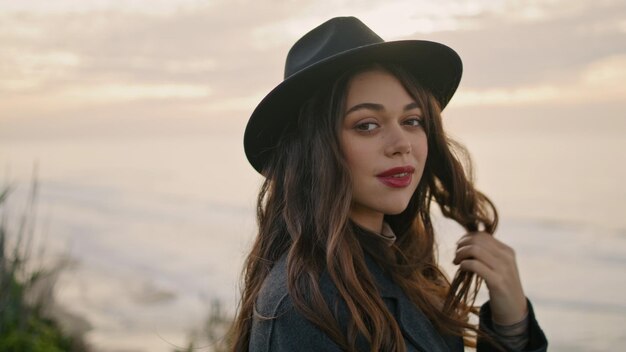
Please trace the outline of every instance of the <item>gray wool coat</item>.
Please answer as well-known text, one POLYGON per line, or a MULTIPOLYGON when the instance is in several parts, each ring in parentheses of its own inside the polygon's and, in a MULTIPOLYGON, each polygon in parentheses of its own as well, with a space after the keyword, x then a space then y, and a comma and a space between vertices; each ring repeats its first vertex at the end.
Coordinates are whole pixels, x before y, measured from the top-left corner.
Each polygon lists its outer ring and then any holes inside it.
MULTIPOLYGON (((274 266, 264 283, 256 302, 249 347, 250 352, 315 351, 341 351, 338 345, 316 326, 304 318, 295 308, 290 298, 287 287, 287 256, 283 256, 274 266), (259 317, 276 317, 273 319, 264 319, 259 317)), ((424 314, 412 303, 404 293, 383 271, 370 256, 366 256, 367 266, 376 282, 384 302, 399 324, 403 334, 408 351, 443 352, 462 352, 464 348, 462 338, 457 336, 444 336, 439 333, 424 314)), ((348 312, 336 288, 326 273, 320 278, 320 287, 326 301, 332 307, 339 302, 338 321, 344 328, 348 316, 348 312)), ((532 306, 528 301, 530 326, 530 340, 524 351, 547 351, 547 340, 535 317, 532 306)), ((481 308, 479 317, 481 330, 491 333, 491 314, 488 301, 481 308)), ((477 352, 492 352, 497 350, 483 341, 478 342, 477 352)), ((365 341, 357 340, 357 348, 361 351, 370 351, 365 341)))

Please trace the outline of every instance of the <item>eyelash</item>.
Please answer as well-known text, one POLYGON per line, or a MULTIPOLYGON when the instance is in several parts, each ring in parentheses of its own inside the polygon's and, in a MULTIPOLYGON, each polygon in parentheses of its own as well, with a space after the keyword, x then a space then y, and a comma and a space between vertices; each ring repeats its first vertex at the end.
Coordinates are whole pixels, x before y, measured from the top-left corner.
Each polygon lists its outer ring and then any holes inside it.
MULTIPOLYGON (((377 123, 371 122, 365 122, 355 126, 355 129, 360 132, 368 133, 372 133, 375 129, 370 129, 362 128, 362 127, 370 125, 378 125, 377 123)), ((410 118, 402 122, 405 123, 408 121, 416 121, 419 123, 417 124, 411 124, 408 126, 414 127, 418 127, 423 126, 423 118, 419 117, 420 118, 410 118)))
POLYGON ((355 129, 361 132, 366 132, 368 133, 373 131, 373 129, 368 129, 363 127, 370 125, 377 125, 376 123, 370 122, 364 122, 366 123, 362 123, 355 126, 355 129))
POLYGON ((410 125, 413 126, 423 126, 423 118, 421 117, 417 117, 419 118, 411 118, 404 121, 404 122, 411 121, 416 121, 419 123, 416 125, 410 125))

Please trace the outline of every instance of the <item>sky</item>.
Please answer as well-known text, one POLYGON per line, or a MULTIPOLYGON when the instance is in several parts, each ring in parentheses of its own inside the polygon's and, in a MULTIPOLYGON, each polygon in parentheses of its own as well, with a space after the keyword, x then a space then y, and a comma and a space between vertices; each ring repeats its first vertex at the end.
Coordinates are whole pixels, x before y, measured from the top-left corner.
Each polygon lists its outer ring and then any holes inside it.
MULTIPOLYGON (((292 43, 307 31, 328 18, 339 15, 356 15, 386 40, 423 39, 439 41, 454 48, 464 60, 464 78, 449 110, 465 112, 490 108, 565 108, 578 111, 604 109, 603 115, 618 116, 626 100, 626 2, 609 0, 479 1, 273 1, 192 1, 112 1, 0 1, 0 139, 69 138, 217 131, 234 134, 241 133, 250 112, 266 93, 281 80, 285 55, 292 43)), ((624 126, 614 117, 609 123, 609 130, 624 126)))

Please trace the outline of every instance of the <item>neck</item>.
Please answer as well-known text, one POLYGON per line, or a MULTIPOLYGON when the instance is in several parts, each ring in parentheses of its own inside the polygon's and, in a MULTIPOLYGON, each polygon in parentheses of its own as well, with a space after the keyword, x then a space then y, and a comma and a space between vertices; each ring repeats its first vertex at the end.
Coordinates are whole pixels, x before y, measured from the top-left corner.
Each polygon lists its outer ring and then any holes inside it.
POLYGON ((350 214, 350 219, 359 226, 363 228, 372 232, 380 234, 382 231, 384 214, 382 213, 369 210, 362 209, 358 209, 352 208, 350 214))

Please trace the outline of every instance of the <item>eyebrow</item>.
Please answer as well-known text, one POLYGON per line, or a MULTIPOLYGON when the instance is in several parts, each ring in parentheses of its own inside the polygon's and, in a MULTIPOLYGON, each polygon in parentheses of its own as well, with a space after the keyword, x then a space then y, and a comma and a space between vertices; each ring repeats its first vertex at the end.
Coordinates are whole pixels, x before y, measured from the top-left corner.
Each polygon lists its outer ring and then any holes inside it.
MULTIPOLYGON (((361 103, 352 107, 346 112, 344 116, 346 116, 351 113, 358 110, 364 109, 378 111, 384 111, 385 109, 384 105, 375 103, 361 103)), ((403 110, 406 112, 407 111, 414 109, 419 108, 419 105, 415 102, 413 102, 406 105, 405 106, 403 110)))

